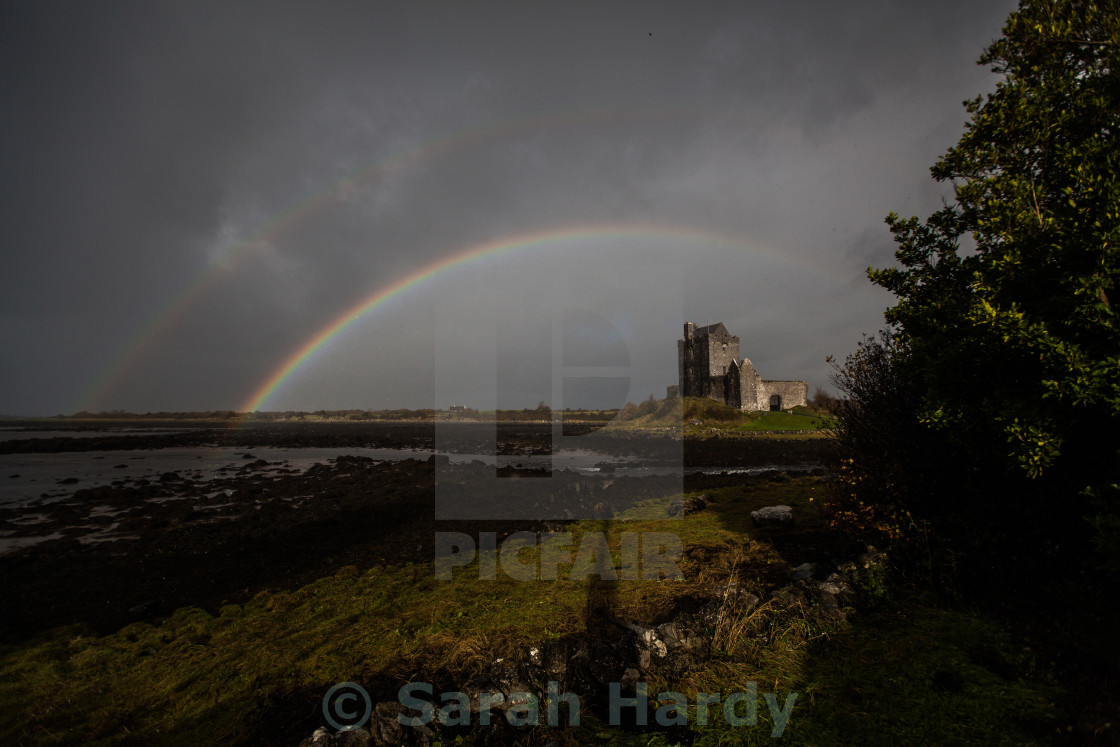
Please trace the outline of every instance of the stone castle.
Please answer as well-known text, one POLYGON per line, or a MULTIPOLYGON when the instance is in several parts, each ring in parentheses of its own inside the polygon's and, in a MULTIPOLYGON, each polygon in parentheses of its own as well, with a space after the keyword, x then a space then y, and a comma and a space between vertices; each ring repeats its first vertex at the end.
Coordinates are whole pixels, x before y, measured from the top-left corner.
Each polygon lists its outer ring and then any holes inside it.
POLYGON ((679 382, 678 392, 682 396, 710 398, 743 411, 784 410, 806 404, 808 389, 806 381, 778 380, 763 380, 748 358, 739 359, 739 337, 731 335, 722 323, 699 327, 693 323, 684 323, 684 340, 678 340, 679 382))

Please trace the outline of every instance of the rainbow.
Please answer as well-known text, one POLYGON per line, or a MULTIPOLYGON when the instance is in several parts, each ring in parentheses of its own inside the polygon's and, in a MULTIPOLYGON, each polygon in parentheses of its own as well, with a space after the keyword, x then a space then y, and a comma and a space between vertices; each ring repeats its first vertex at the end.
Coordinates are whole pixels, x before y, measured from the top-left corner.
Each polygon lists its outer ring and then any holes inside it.
POLYGON ((327 205, 377 177, 404 171, 504 137, 509 137, 540 128, 572 127, 607 122, 662 120, 689 114, 686 110, 675 111, 663 110, 644 111, 612 109, 529 117, 485 125, 430 141, 349 173, 325 189, 315 193, 261 226, 246 238, 222 249, 217 259, 187 282, 127 337, 79 398, 75 411, 93 408, 120 385, 128 371, 137 365, 157 342, 166 338, 168 331, 217 285, 244 265, 255 254, 252 250, 283 234, 318 213, 327 205))
POLYGON ((318 331, 280 363, 252 393, 239 411, 247 413, 259 410, 281 385, 330 341, 377 307, 443 273, 477 260, 508 252, 529 250, 554 245, 559 242, 602 238, 645 237, 661 239, 673 237, 689 241, 704 241, 767 254, 786 263, 797 263, 814 270, 820 269, 803 260, 757 244, 748 245, 743 240, 708 231, 684 227, 647 224, 609 224, 564 228, 525 233, 471 246, 430 264, 388 285, 379 288, 346 309, 318 331))

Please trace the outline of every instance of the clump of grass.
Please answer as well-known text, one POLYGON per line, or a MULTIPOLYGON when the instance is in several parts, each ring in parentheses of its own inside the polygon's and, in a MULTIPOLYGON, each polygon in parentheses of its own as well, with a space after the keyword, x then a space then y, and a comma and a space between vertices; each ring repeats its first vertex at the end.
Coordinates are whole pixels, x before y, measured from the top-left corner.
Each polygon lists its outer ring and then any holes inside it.
POLYGON ((1042 676, 1037 662, 996 623, 968 611, 947 610, 928 598, 905 600, 889 615, 861 616, 848 609, 848 617, 830 616, 807 603, 811 588, 807 588, 777 597, 737 615, 732 604, 721 609, 713 638, 716 656, 674 682, 656 683, 694 699, 697 693, 739 693, 755 682, 757 722, 753 727, 733 727, 711 713, 706 727, 692 726, 694 745, 770 744, 772 723, 763 693, 774 693, 780 705, 791 692, 798 696, 783 736, 797 744, 846 744, 879 745, 945 743, 992 744, 1047 744, 1061 732, 1060 690, 1042 676))
POLYGON ((689 420, 696 419, 709 423, 740 423, 750 419, 750 414, 711 399, 698 397, 686 397, 681 400, 683 404, 683 417, 686 424, 689 420))

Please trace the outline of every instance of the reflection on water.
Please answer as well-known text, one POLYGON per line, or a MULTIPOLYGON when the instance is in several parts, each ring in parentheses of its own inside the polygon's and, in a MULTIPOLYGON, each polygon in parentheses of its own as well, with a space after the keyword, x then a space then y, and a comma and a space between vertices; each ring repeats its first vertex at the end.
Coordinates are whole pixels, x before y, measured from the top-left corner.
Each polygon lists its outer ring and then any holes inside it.
MULTIPOLYGON (((262 459, 272 464, 263 473, 281 474, 285 470, 303 471, 317 463, 323 463, 343 455, 363 456, 377 460, 428 459, 433 453, 426 450, 358 447, 350 448, 256 448, 247 451, 244 447, 172 447, 163 449, 17 454, 0 455, 0 507, 12 508, 56 501, 71 495, 79 489, 109 485, 114 481, 144 479, 155 482, 163 473, 174 472, 196 481, 205 481, 220 477, 231 477, 252 461, 262 459)), ((617 456, 590 450, 560 450, 551 455, 446 454, 453 464, 476 461, 503 466, 576 471, 588 475, 600 473, 606 476, 641 476, 680 473, 680 465, 660 467, 622 459, 617 456), (613 468, 601 473, 604 464, 613 468)), ((693 471, 753 474, 776 470, 807 470, 814 465, 766 465, 741 469, 722 467, 688 470, 693 471)))

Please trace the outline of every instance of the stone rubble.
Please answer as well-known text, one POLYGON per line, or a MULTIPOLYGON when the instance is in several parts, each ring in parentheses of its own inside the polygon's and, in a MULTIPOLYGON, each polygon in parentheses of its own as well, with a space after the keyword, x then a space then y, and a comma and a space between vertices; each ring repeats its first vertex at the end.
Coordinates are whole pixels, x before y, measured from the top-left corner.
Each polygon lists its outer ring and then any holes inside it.
MULTIPOLYGON (((605 693, 610 682, 619 682, 623 692, 632 692, 634 687, 652 674, 663 678, 681 675, 712 657, 711 632, 723 610, 744 616, 761 603, 761 598, 733 582, 713 588, 711 599, 694 612, 678 614, 677 619, 652 627, 625 620, 615 620, 623 635, 614 640, 573 637, 541 643, 530 648, 522 658, 504 658, 493 661, 489 668, 454 688, 469 696, 472 715, 479 713, 481 693, 502 693, 505 702, 492 705, 492 727, 505 728, 501 712, 520 703, 509 698, 510 693, 531 692, 543 700, 546 682, 557 682, 561 692, 578 692, 585 700, 605 693)), ((402 726, 396 716, 406 710, 398 700, 376 703, 367 727, 333 734, 322 727, 300 743, 300 747, 349 747, 353 745, 428 745, 440 739, 439 725, 402 726)), ((883 563, 883 555, 871 548, 856 561, 844 563, 823 582, 811 581, 819 565, 807 562, 793 570, 798 579, 772 592, 771 599, 779 605, 805 604, 829 615, 843 615, 841 599, 852 591, 851 581, 859 571, 883 563)))

